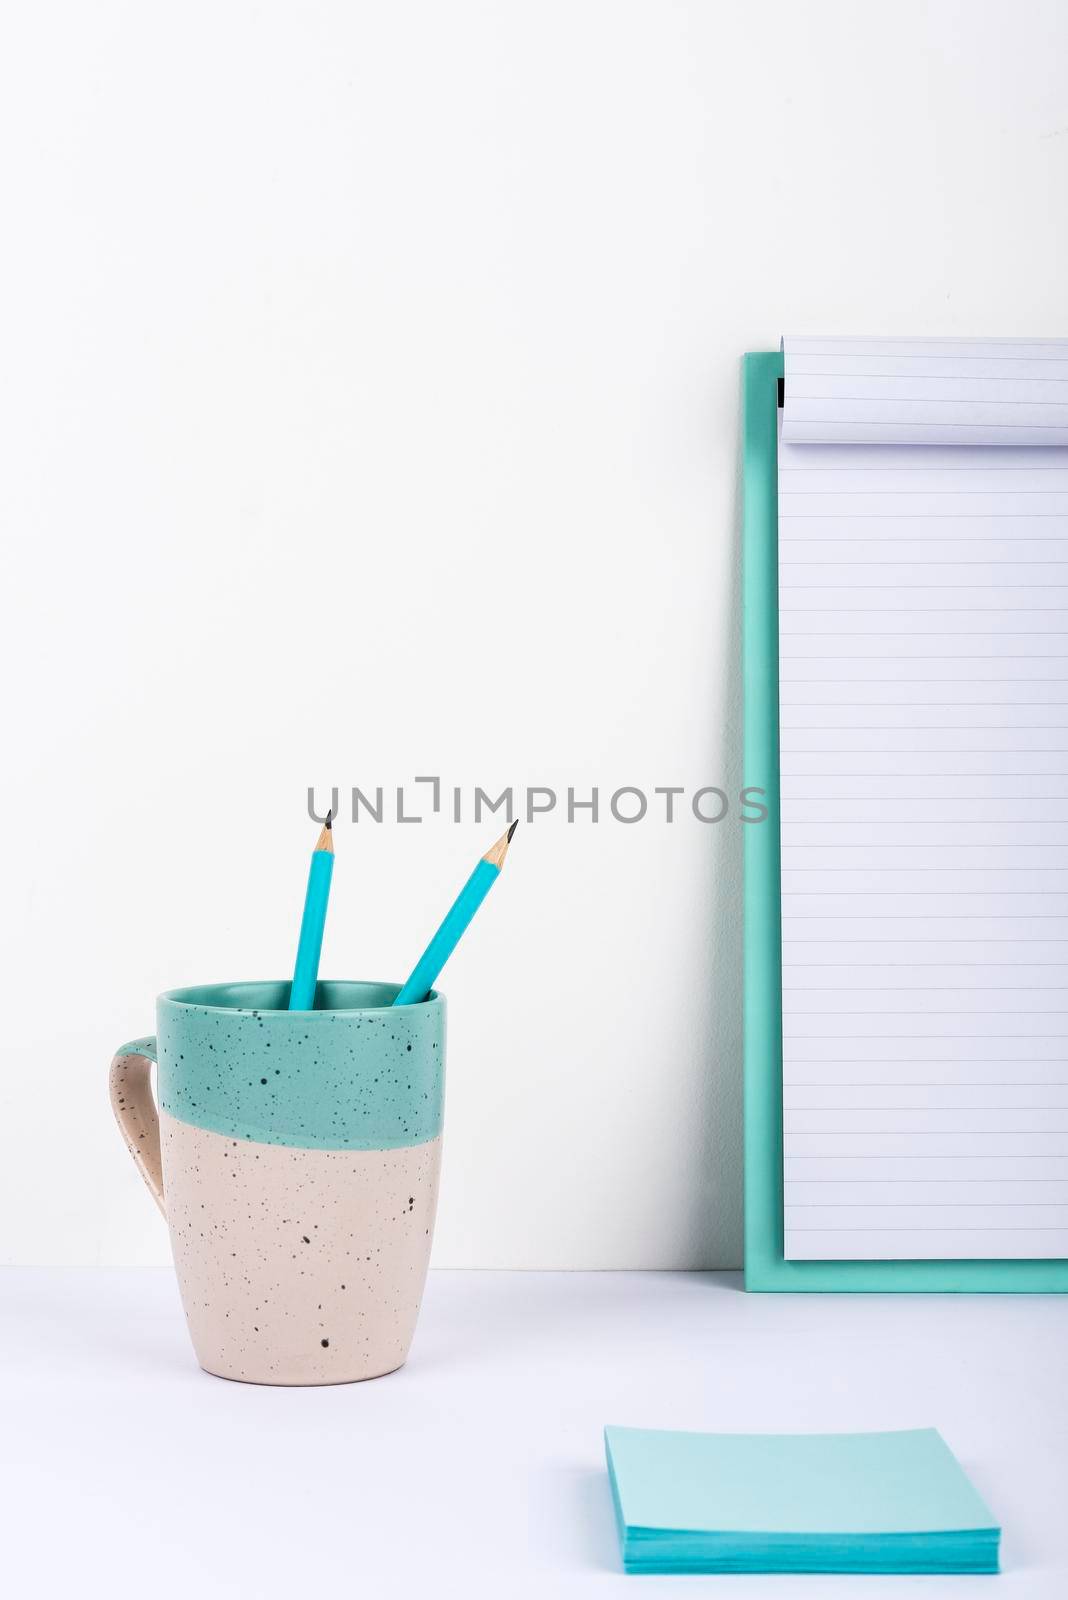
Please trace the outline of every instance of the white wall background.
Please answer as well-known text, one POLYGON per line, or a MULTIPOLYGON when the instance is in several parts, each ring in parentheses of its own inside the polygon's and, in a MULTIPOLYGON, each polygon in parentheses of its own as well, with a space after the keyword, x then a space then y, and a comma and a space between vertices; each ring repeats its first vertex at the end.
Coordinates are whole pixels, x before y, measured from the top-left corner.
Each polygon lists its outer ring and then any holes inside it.
MULTIPOLYGON (((0 43, 0 433, 4 580, 0 629, 5 715, 0 1251, 8 1262, 163 1261, 166 1235, 111 1125, 104 1084, 111 1048, 153 1026, 152 996, 164 986, 288 971, 313 828, 304 814, 306 785, 397 784, 425 772, 462 785, 739 784, 738 356, 789 331, 1064 335, 1068 269, 1068 8, 1059 0, 859 4, 621 0, 269 3, 36 3, 6 10, 0 43)), ((505 878, 448 971, 451 1018, 446 1171, 436 1255, 439 1264, 542 1267, 723 1266, 740 1260, 740 829, 547 821, 520 830, 505 878)), ((437 820, 418 827, 340 827, 325 974, 401 977, 493 828, 437 820)))

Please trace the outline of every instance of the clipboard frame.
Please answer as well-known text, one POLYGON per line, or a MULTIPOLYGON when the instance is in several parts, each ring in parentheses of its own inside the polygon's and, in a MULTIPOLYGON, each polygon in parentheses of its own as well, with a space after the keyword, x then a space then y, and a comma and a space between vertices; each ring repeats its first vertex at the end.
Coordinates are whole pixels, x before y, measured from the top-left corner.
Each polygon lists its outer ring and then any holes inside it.
POLYGON ((779 795, 777 421, 778 387, 785 373, 782 351, 747 353, 743 359, 743 784, 765 790, 768 820, 745 827, 743 848, 744 892, 744 1242, 746 1290, 761 1292, 960 1293, 1068 1293, 1068 1260, 787 1261, 784 1257, 783 1182, 780 799, 779 795))

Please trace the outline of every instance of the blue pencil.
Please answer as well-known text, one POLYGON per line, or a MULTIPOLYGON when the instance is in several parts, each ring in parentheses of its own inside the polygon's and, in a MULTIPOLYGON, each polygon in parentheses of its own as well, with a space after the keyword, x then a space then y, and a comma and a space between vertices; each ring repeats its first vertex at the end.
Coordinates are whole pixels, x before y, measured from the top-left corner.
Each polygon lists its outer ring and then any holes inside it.
POLYGON ((331 814, 329 813, 312 855, 296 960, 288 1006, 289 1010, 313 1009, 322 943, 334 861, 331 814))
POLYGON ((424 1001, 436 980, 492 885, 499 876, 517 822, 513 822, 506 832, 478 862, 414 969, 394 1000, 393 1005, 409 1004, 424 1001))

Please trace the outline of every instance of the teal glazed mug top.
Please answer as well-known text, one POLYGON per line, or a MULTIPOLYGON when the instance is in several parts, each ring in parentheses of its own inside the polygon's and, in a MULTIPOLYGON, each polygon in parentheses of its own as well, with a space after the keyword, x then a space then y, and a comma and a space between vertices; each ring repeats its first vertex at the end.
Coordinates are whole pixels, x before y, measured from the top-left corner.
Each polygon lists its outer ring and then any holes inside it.
POLYGON ((398 984, 320 981, 314 1011, 287 1011, 288 982, 220 984, 169 991, 157 1000, 157 1035, 122 1046, 112 1061, 110 1083, 114 1114, 145 1182, 167 1220, 185 1315, 200 1366, 222 1377, 267 1384, 308 1385, 357 1381, 391 1372, 405 1362, 414 1332, 430 1254, 439 1179, 445 1067, 445 999, 435 992, 418 1004, 393 1007, 398 984), (152 1063, 157 1063, 158 1113, 149 1081, 152 1063))

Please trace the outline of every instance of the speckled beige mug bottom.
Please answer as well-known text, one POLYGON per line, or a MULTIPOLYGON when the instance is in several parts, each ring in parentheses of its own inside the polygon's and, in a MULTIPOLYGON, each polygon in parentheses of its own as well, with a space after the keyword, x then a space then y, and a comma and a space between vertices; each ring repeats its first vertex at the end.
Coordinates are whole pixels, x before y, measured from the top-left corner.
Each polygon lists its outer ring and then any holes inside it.
POLYGON ((404 1363, 413 1337, 428 1265, 437 1198, 441 1140, 384 1151, 315 1150, 240 1141, 192 1126, 161 1112, 160 1125, 166 1208, 182 1300, 197 1359, 209 1373, 236 1380, 276 1385, 316 1385, 359 1381, 389 1373, 404 1363))

